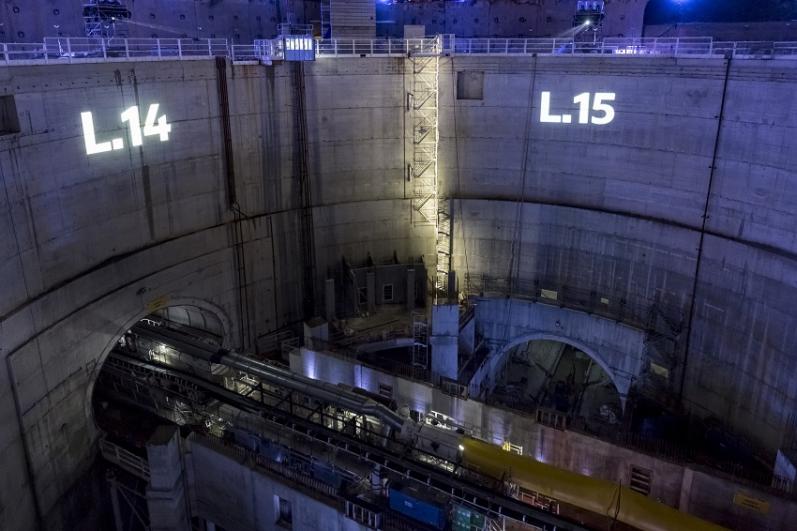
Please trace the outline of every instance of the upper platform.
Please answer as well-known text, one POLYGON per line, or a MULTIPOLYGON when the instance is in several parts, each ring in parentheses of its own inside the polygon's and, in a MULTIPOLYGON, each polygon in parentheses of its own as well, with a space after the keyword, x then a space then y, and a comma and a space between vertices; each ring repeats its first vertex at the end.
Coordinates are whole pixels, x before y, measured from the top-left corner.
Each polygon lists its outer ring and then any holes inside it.
POLYGON ((294 36, 255 41, 251 44, 233 44, 224 39, 140 38, 113 38, 56 37, 33 43, 0 43, 0 64, 8 66, 15 65, 189 59, 217 57, 227 57, 236 62, 251 61, 271 62, 288 59, 297 46, 311 48, 316 58, 344 57, 468 56, 500 56, 563 55, 601 56, 724 57, 763 59, 777 58, 797 59, 797 42, 755 41, 716 41, 710 37, 620 38, 608 38, 593 42, 554 38, 458 38, 451 34, 419 39, 314 39, 307 37, 305 42, 297 43, 294 36))

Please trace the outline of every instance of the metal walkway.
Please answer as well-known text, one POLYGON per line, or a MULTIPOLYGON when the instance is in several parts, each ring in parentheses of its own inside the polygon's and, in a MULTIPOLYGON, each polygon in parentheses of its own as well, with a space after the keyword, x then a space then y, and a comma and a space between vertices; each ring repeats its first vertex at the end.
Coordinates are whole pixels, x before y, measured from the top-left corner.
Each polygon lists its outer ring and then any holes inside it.
MULTIPOLYGON (((608 38, 595 43, 576 42, 570 39, 477 38, 455 38, 452 34, 430 38, 415 39, 314 39, 316 58, 458 56, 527 56, 531 55, 613 57, 645 56, 656 57, 720 57, 731 56, 738 59, 797 59, 797 41, 716 41, 709 37, 653 38, 608 38)), ((236 62, 260 62, 269 64, 284 59, 284 45, 280 39, 259 40, 250 44, 231 44, 225 39, 189 39, 50 37, 41 42, 25 43, 0 43, 0 65, 52 64, 199 59, 223 55, 236 62)))

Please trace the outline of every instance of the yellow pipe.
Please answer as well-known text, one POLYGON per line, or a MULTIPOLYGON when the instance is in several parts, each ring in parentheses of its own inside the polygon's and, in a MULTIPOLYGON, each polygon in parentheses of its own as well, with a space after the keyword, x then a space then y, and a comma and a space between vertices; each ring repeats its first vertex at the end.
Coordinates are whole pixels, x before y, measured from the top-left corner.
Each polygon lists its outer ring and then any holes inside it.
POLYGON ((462 452, 463 462, 467 467, 497 479, 511 478, 512 482, 524 488, 574 506, 624 523, 645 531, 728 531, 722 527, 654 501, 630 489, 611 482, 578 474, 536 461, 532 458, 505 451, 494 445, 470 438, 463 438, 461 443, 464 448, 462 452))

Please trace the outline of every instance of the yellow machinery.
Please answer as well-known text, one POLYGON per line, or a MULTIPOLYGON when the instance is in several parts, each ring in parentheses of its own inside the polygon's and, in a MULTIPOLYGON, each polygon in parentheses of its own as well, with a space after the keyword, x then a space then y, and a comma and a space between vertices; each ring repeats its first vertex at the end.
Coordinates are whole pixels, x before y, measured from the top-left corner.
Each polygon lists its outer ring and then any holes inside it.
POLYGON ((462 463, 476 471, 497 479, 508 479, 520 487, 612 520, 618 521, 644 531, 722 531, 727 529, 652 500, 630 489, 608 481, 581 475, 539 462, 531 458, 504 451, 500 447, 470 438, 462 438, 462 463))

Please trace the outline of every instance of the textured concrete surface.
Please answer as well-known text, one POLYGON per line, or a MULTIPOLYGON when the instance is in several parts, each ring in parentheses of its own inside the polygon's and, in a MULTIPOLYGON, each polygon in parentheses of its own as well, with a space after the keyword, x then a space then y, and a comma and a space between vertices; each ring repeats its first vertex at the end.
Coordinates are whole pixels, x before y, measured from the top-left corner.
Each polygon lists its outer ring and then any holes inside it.
MULTIPOLYGON (((715 416, 772 450, 778 446, 797 402, 797 388, 788 376, 795 364, 795 244, 793 216, 797 208, 792 172, 797 145, 793 108, 797 99, 790 87, 797 78, 797 66, 788 61, 664 59, 572 58, 457 58, 441 63, 441 181, 454 202, 455 229, 454 266, 460 276, 514 278, 527 285, 562 293, 568 290, 642 306, 657 304, 672 322, 687 326, 694 296, 694 314, 688 353, 680 353, 677 371, 686 371, 685 396, 688 406, 700 414, 715 416), (583 91, 616 92, 616 119, 604 127, 542 123, 537 120, 542 89, 566 99, 583 91), (484 71, 484 100, 456 100, 456 71, 484 71), (704 208, 707 222, 700 249, 704 208), (725 112, 719 117, 725 88, 725 112)), ((686 349, 686 337, 680 337, 679 348, 686 349)))
MULTIPOLYGON (((423 24, 427 35, 450 32, 465 37, 535 37, 556 36, 571 28, 576 3, 553 0, 537 0, 530 2, 515 0, 480 0, 458 3, 435 0, 429 2, 377 5, 377 35, 402 38, 404 24, 423 24)), ((222 0, 198 3, 194 0, 172 0, 166 4, 159 0, 125 0, 135 23, 129 26, 130 37, 191 38, 227 38, 234 43, 251 43, 252 39, 270 38, 277 33, 277 24, 285 21, 287 13, 292 13, 297 23, 316 23, 320 20, 319 3, 308 0, 289 0, 282 2, 255 2, 251 0, 222 0)), ((7 0, 0 10, 0 42, 24 42, 41 41, 44 36, 84 36, 81 6, 69 0, 50 0, 45 4, 20 0, 7 0)), ((644 9, 648 0, 608 0, 606 4, 605 35, 636 37, 641 35, 644 9)))
MULTIPOLYGON (((659 300, 673 320, 687 323, 693 299, 695 312, 688 353, 679 359, 679 370, 686 366, 685 398, 698 413, 714 415, 773 450, 778 446, 797 402, 793 373, 797 348, 794 215, 796 211, 794 119, 796 66, 792 61, 737 60, 730 64, 724 116, 719 116, 727 66, 723 59, 612 58, 592 57, 512 58, 442 58, 440 81, 440 175, 443 194, 454 198, 454 264, 463 290, 466 274, 516 280, 560 293, 581 290, 640 308, 659 300), (542 125, 535 120, 541 89, 555 91, 565 102, 579 92, 616 91, 616 120, 604 127, 542 125), (484 100, 455 100, 457 70, 484 71, 484 100), (707 204, 706 231, 700 232, 707 204)), ((227 71, 235 187, 243 219, 238 230, 228 204, 216 70, 210 61, 3 68, 0 72, 0 93, 14 94, 22 132, 0 137, 0 349, 0 469, 0 528, 27 529, 36 521, 34 499, 47 526, 57 528, 70 503, 65 495, 91 463, 95 434, 89 406, 91 384, 105 353, 123 330, 138 318, 159 307, 186 304, 217 314, 229 346, 255 349, 261 336, 300 318, 301 287, 295 133, 295 86, 287 67, 237 66, 227 71), (168 144, 147 139, 143 148, 86 157, 81 137, 79 112, 93 110, 101 135, 121 132, 117 114, 130 105, 158 102, 174 127, 168 144)), ((344 254, 353 261, 424 255, 427 265, 434 262, 429 230, 411 226, 404 174, 412 138, 403 108, 410 72, 401 59, 322 60, 306 67, 308 160, 313 197, 318 279, 344 254)))
POLYGON ((239 194, 247 199, 241 209, 253 215, 241 227, 249 276, 243 286, 235 273, 233 214, 227 208, 222 156, 216 73, 211 61, 162 64, 98 65, 4 69, 1 90, 15 94, 22 132, 0 138, 0 164, 5 192, 0 196, 2 293, 0 297, 0 340, 3 356, 1 469, 8 472, 0 483, 0 528, 25 530, 35 525, 34 490, 42 518, 51 529, 63 524, 58 513, 68 501, 60 498, 91 463, 95 433, 90 416, 90 387, 104 355, 121 332, 140 317, 163 305, 187 304, 209 308, 233 327, 224 331, 233 344, 254 346, 257 336, 298 318, 297 289, 288 257, 296 255, 295 217, 290 213, 290 194, 276 195, 281 183, 262 178, 268 156, 290 161, 290 142, 278 143, 271 126, 290 114, 284 101, 276 103, 263 69, 237 69, 229 84, 239 194), (120 111, 130 105, 158 102, 174 128, 169 143, 148 142, 139 150, 85 156, 78 113, 91 109, 101 134, 108 134, 120 111), (254 324, 242 338, 241 308, 254 324), (254 182, 270 190, 256 195, 254 182), (275 280, 283 270, 282 284, 275 280))
POLYGON ((580 312, 548 305, 510 299, 479 300, 476 309, 476 324, 479 335, 489 344, 494 345, 493 352, 477 370, 470 383, 470 395, 482 397, 495 386, 498 373, 511 349, 525 342, 544 339, 567 343, 588 354, 608 375, 618 391, 623 407, 633 381, 639 377, 644 367, 645 335, 639 330, 610 320, 580 312))
MULTIPOLYGON (((128 25, 129 37, 140 38, 158 37, 163 38, 226 38, 235 43, 251 43, 253 39, 270 38, 277 33, 277 25, 285 20, 285 7, 294 13, 299 20, 318 18, 318 3, 301 0, 288 0, 282 3, 256 2, 249 0, 223 0, 211 2, 197 2, 193 0, 125 0, 124 4, 132 13, 132 19, 136 24, 128 25)), ((0 42, 28 42, 41 41, 43 37, 66 36, 84 36, 84 25, 82 17, 82 3, 69 0, 49 0, 45 3, 22 0, 10 0, 3 3, 0 13, 1 29, 0 42)))

